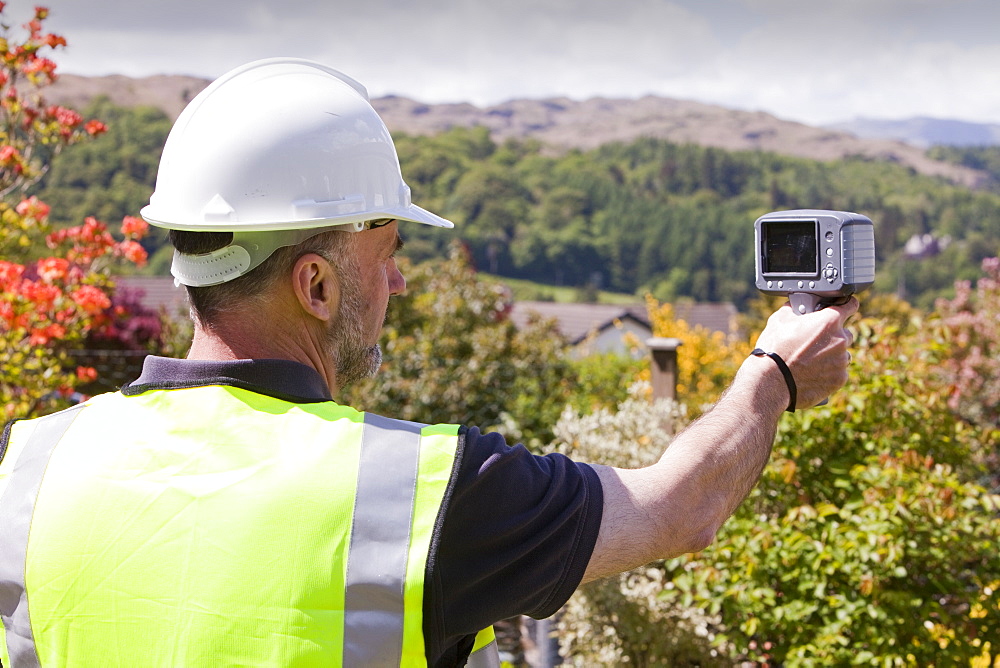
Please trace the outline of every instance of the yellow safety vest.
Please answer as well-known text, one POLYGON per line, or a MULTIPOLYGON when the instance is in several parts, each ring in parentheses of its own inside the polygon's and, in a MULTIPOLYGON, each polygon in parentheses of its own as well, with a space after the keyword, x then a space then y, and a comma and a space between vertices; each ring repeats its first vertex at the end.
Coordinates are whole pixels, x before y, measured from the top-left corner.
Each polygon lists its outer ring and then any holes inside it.
MULTIPOLYGON (((206 386, 183 389, 148 391, 138 395, 107 394, 51 416, 12 424, 0 465, 0 614, 3 620, 2 658, 5 668, 28 666, 353 666, 426 665, 423 625, 424 575, 434 527, 453 468, 458 438, 456 425, 419 425, 359 412, 332 402, 296 404, 235 387, 206 386)), ((491 627, 479 633, 469 665, 500 665, 491 627)))

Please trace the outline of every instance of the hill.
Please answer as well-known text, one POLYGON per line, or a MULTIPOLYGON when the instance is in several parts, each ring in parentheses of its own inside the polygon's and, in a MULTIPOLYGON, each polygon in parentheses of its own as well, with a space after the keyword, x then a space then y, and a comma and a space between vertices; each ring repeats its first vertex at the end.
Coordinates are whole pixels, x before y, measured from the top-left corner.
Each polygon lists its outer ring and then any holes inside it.
MULTIPOLYGON (((590 149, 611 142, 629 142, 644 136, 729 150, 760 150, 827 161, 848 157, 856 157, 902 164, 921 174, 938 176, 969 187, 980 187, 987 179, 974 169, 928 158, 922 149, 900 141, 883 139, 864 139, 847 132, 815 127, 779 119, 767 113, 732 110, 702 103, 649 96, 634 100, 595 98, 581 101, 559 98, 536 100, 515 100, 482 109, 470 104, 427 104, 401 97, 390 96, 373 100, 373 104, 394 133, 433 135, 455 127, 487 126, 494 141, 501 142, 509 138, 534 139, 556 148, 590 149)), ((208 80, 183 76, 158 76, 135 79, 119 75, 100 77, 64 75, 46 92, 51 101, 82 109, 94 97, 105 96, 119 106, 153 105, 174 119, 189 100, 208 84, 208 80)))
POLYGON ((975 147, 996 146, 1000 145, 1000 125, 967 122, 965 121, 920 117, 906 119, 894 120, 859 118, 852 121, 828 126, 832 129, 851 133, 863 138, 896 139, 921 148, 936 146, 975 147))
POLYGON ((93 99, 104 96, 117 106, 126 107, 151 106, 160 109, 172 119, 176 118, 187 103, 210 83, 207 79, 187 76, 160 75, 141 78, 132 78, 121 75, 90 77, 62 73, 56 82, 46 89, 45 96, 51 102, 79 109, 83 108, 93 99))

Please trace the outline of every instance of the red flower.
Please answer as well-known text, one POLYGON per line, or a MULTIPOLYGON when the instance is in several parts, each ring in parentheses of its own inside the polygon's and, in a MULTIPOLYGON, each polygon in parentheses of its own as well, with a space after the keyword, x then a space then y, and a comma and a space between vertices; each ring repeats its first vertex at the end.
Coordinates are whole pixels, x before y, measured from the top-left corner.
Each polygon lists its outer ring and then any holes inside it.
POLYGON ((42 221, 47 218, 50 212, 50 207, 35 196, 33 196, 20 202, 16 207, 16 211, 19 215, 35 219, 37 221, 42 221))
POLYGON ((75 128, 83 121, 82 116, 74 110, 56 105, 52 105, 46 109, 46 113, 50 118, 54 118, 58 123, 66 128, 75 128))
POLYGON ((32 329, 29 339, 29 345, 36 346, 40 346, 47 345, 53 339, 58 339, 64 337, 66 333, 66 328, 59 324, 51 324, 45 327, 38 327, 32 329))
POLYGON ((57 246, 65 241, 68 235, 66 229, 59 229, 46 236, 46 243, 49 248, 56 248, 57 246))
POLYGON ((40 282, 25 280, 22 284, 20 290, 21 294, 27 299, 34 304, 36 310, 40 312, 45 312, 49 310, 62 295, 61 290, 56 286, 40 282))
POLYGON ((69 262, 64 258, 50 257, 39 260, 36 266, 36 270, 40 278, 49 283, 65 278, 69 268, 69 262))
MULTIPOLYGON (((43 39, 46 45, 52 48, 59 46, 63 46, 66 47, 67 43, 65 38, 59 35, 53 34, 47 34, 43 39)), ((1 7, 0 11, 2 11, 1 7)))
POLYGON ((143 238, 148 231, 148 224, 141 218, 133 216, 125 216, 122 221, 121 230, 122 234, 128 237, 143 238))
POLYGON ((34 328, 31 332, 28 342, 30 346, 42 346, 47 345, 50 339, 45 328, 34 328))
POLYGON ((53 76, 57 65, 52 61, 43 57, 33 57, 21 70, 28 75, 43 73, 51 77, 53 76))
POLYGON ((111 306, 111 302, 107 295, 97 287, 88 285, 84 285, 79 288, 70 295, 73 301, 86 313, 91 315, 95 315, 111 306))
POLYGON ((139 266, 145 265, 147 258, 147 253, 143 247, 137 242, 132 240, 126 240, 119 245, 119 252, 128 260, 139 266))
POLYGON ((24 119, 21 126, 27 131, 30 130, 34 121, 38 115, 38 110, 29 106, 24 106, 23 111, 24 119))
POLYGON ((98 375, 96 369, 90 367, 78 366, 76 371, 77 378, 83 383, 96 381, 98 375))
POLYGON ((7 301, 0 301, 0 319, 7 329, 13 328, 15 319, 15 312, 12 304, 7 301))
POLYGON ((0 287, 4 287, 8 289, 15 283, 19 282, 25 269, 23 265, 0 260, 0 287))
POLYGON ((103 123, 97 120, 91 120, 86 123, 85 128, 86 131, 89 135, 94 136, 105 133, 107 130, 107 126, 103 123))
POLYGON ((107 228, 106 224, 92 216, 89 216, 85 218, 83 228, 71 228, 73 229, 80 230, 81 238, 88 240, 96 240, 101 234, 105 232, 107 228))
POLYGON ((0 165, 9 166, 17 162, 20 156, 17 150, 13 146, 5 145, 0 148, 0 165))

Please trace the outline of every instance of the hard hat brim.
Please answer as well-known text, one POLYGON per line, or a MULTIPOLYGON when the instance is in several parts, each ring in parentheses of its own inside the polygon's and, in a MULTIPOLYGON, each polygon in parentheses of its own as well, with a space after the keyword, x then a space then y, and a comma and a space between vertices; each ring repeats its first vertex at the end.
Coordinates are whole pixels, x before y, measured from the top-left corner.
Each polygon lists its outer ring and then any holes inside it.
POLYGON ((411 204, 406 210, 406 215, 398 215, 386 216, 395 218, 398 220, 402 220, 430 225, 435 227, 450 228, 454 228, 454 223, 446 219, 428 211, 418 206, 411 204))
POLYGON ((149 205, 141 209, 140 215, 148 223, 156 227, 186 231, 206 232, 275 231, 299 229, 309 229, 347 225, 378 219, 389 218, 423 224, 443 228, 453 228, 455 223, 413 204, 405 207, 382 208, 356 216, 346 216, 334 218, 318 218, 310 220, 266 221, 180 221, 168 216, 169 220, 159 219, 155 206, 149 205))

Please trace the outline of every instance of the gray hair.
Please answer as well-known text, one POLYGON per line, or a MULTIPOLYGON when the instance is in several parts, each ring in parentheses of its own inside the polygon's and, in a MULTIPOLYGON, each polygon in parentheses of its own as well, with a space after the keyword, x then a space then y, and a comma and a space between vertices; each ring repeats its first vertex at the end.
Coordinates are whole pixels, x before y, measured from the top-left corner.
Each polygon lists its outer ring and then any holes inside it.
MULTIPOLYGON (((225 283, 204 287, 187 287, 192 318, 208 329, 225 314, 239 310, 250 304, 262 304, 268 297, 279 280, 288 275, 297 260, 306 254, 315 253, 330 262, 341 279, 347 271, 354 271, 354 260, 352 256, 354 233, 338 230, 327 230, 294 245, 279 248, 261 264, 245 274, 225 283)), ((225 247, 233 241, 233 232, 200 232, 169 230, 169 240, 180 253, 195 255, 206 254, 225 247)))

